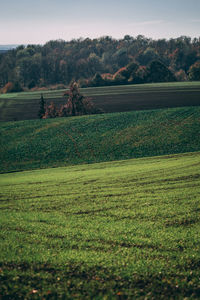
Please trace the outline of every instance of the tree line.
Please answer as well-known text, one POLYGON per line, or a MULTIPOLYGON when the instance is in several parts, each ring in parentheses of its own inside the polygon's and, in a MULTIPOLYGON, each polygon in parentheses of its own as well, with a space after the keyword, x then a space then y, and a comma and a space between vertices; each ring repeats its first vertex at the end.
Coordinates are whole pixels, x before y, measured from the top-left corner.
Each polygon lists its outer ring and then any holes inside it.
POLYGON ((21 45, 16 48, 0 54, 0 87, 2 92, 19 91, 25 88, 30 89, 55 85, 61 88, 65 85, 69 85, 72 80, 77 81, 81 87, 92 86, 98 86, 120 84, 173 81, 200 80, 200 38, 192 38, 184 36, 168 40, 164 39, 154 40, 141 35, 134 37, 127 35, 121 39, 117 39, 107 36, 94 39, 87 38, 68 41, 60 40, 49 41, 44 45, 29 45, 25 46, 21 45))

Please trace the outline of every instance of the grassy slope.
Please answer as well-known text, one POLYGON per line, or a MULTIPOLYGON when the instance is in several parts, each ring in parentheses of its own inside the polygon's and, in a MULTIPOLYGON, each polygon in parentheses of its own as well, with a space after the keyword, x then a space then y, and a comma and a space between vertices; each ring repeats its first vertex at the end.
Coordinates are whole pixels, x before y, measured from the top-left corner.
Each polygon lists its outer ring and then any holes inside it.
POLYGON ((200 150, 200 141, 199 137, 200 127, 200 107, 187 107, 180 108, 133 112, 97 115, 69 118, 61 118, 45 120, 38 120, 2 123, 0 124, 1 134, 1 172, 38 168, 69 165, 83 163, 89 163, 158 155, 196 151, 200 150))
MULTIPOLYGON (((149 109, 168 107, 173 107, 195 105, 200 105, 200 82, 179 82, 177 83, 163 83, 138 85, 116 86, 110 87, 88 88, 81 89, 82 93, 87 96, 92 97, 97 106, 101 107, 106 112, 118 112, 134 110, 149 109)), ((41 92, 29 92, 5 94, 0 95, 0 121, 8 121, 17 120, 34 119, 38 117, 37 115, 39 108, 39 101, 41 92)), ((66 102, 63 96, 64 90, 60 90, 56 91, 42 91, 42 92, 47 103, 54 101, 55 103, 62 104, 66 102)))
MULTIPOLYGON (((122 94, 139 91, 140 92, 147 92, 147 93, 153 89, 158 92, 164 90, 174 91, 174 89, 179 90, 195 90, 200 91, 200 81, 195 81, 193 82, 180 82, 158 83, 144 84, 130 85, 108 86, 102 87, 88 88, 84 88, 80 89, 83 94, 87 96, 103 95, 112 94, 112 95, 117 94, 122 94)), ((24 99, 26 102, 30 99, 40 99, 41 92, 45 98, 51 99, 60 98, 67 89, 59 90, 49 90, 29 92, 12 93, 4 94, 0 94, 0 99, 24 99)))
POLYGON ((25 299, 58 299, 65 295, 62 299, 103 299, 109 299, 119 297, 154 299, 186 299, 191 298, 196 299, 200 297, 199 273, 200 261, 199 234, 200 230, 200 205, 199 201, 200 189, 200 152, 168 156, 138 159, 62 168, 30 171, 0 175, 1 197, 1 246, 0 257, 1 295, 6 299, 20 298, 25 299))

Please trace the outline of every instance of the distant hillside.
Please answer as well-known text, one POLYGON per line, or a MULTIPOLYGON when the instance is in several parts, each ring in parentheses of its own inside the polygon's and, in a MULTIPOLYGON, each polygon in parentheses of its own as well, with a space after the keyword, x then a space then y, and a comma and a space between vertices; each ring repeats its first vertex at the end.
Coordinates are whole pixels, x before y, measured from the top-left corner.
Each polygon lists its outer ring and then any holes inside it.
POLYGON ((19 45, 15 44, 11 44, 7 45, 0 45, 0 51, 3 52, 4 51, 5 52, 9 50, 17 48, 19 45))
POLYGON ((18 45, 0 45, 0 54, 6 53, 8 51, 14 49, 18 47, 18 45))
POLYGON ((1 163, 0 168, 2 173, 3 172, 71 165, 75 164, 117 160, 149 156, 198 151, 200 150, 200 141, 199 137, 200 127, 200 107, 186 107, 182 108, 163 109, 144 111, 137 111, 122 113, 107 114, 77 117, 13 122, 3 123, 0 124, 1 139, 1 163))

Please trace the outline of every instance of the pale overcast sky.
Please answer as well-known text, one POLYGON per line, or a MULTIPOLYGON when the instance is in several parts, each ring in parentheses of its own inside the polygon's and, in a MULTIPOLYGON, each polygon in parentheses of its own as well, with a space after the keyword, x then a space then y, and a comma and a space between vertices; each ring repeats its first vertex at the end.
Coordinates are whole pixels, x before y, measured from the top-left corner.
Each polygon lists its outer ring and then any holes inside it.
POLYGON ((32 43, 43 44, 49 40, 58 39, 70 40, 74 38, 85 37, 93 38, 108 35, 117 38, 121 38, 127 34, 132 36, 136 36, 140 34, 157 39, 176 37, 183 35, 194 37, 200 37, 200 0, 70 0, 0 0, 0 44, 25 44, 32 43))

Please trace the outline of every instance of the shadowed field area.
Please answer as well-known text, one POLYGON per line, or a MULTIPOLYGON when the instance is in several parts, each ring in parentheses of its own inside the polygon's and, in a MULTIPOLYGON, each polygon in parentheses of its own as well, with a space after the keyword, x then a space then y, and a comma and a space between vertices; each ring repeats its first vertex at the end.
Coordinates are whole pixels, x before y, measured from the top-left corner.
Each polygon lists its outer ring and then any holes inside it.
POLYGON ((1 142, 0 161, 0 168, 1 172, 25 170, 39 168, 63 166, 77 164, 126 159, 137 157, 151 156, 176 153, 191 152, 200 150, 200 141, 199 137, 200 127, 200 107, 191 107, 164 109, 107 114, 67 118, 60 118, 44 120, 36 120, 2 123, 0 125, 1 142))
POLYGON ((0 293, 3 299, 115 299, 170 299, 196 299, 200 297, 200 249, 199 242, 200 220, 200 152, 137 159, 52 169, 29 171, 0 175, 0 223, 1 229, 0 274, 1 284, 0 293))
MULTIPOLYGON (((152 109, 171 107, 194 106, 200 106, 200 82, 179 82, 177 83, 168 83, 148 84, 136 85, 116 86, 89 88, 80 89, 84 95, 91 97, 96 105, 107 113, 111 112, 122 112, 135 110, 152 109)), ((20 93, 4 94, 0 95, 0 121, 26 120, 38 118, 39 103, 41 92, 26 92, 20 93)), ((63 96, 64 90, 58 91, 43 91, 44 98, 49 105, 52 100, 57 105, 65 104, 66 100, 63 96)))

